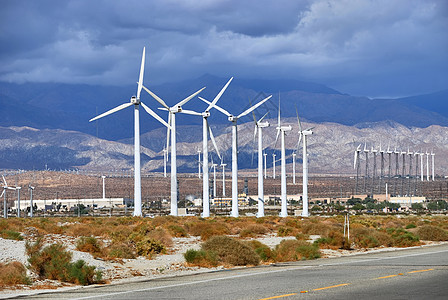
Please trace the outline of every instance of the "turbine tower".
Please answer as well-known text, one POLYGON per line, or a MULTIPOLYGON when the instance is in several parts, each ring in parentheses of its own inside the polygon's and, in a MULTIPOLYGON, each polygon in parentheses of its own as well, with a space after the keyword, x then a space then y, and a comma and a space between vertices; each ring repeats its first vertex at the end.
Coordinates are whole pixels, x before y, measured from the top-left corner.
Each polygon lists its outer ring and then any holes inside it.
POLYGON ((420 167, 421 171, 420 174, 421 180, 423 183, 424 179, 424 169, 423 156, 425 155, 421 149, 420 156, 420 167))
MULTIPOLYGON (((228 116, 228 120, 232 123, 232 206, 231 217, 239 217, 238 206, 238 175, 237 144, 237 120, 242 117, 248 114, 254 110, 272 97, 271 95, 252 106, 247 109, 240 114, 236 116, 232 115, 226 110, 216 105, 212 105, 222 113, 228 116)), ((210 102, 200 97, 200 99, 209 104, 211 104, 210 102)))
POLYGON ((134 107, 134 211, 133 216, 142 216, 141 205, 142 207, 141 196, 141 177, 140 154, 140 133, 139 110, 140 105, 143 107, 145 111, 164 125, 170 127, 166 122, 153 111, 142 102, 140 101, 140 97, 141 91, 143 84, 143 80, 145 60, 145 48, 143 48, 143 51, 139 78, 137 92, 137 96, 132 96, 129 103, 125 103, 114 108, 108 111, 89 120, 89 122, 96 120, 133 105, 134 107))
POLYGON ((376 176, 377 168, 376 161, 376 157, 378 150, 373 148, 373 146, 372 145, 371 151, 373 155, 373 174, 372 178, 371 195, 373 200, 374 190, 375 185, 374 182, 376 176))
POLYGON ((364 192, 367 193, 367 189, 368 171, 369 166, 368 161, 368 155, 369 151, 366 146, 366 142, 364 146, 365 160, 366 158, 365 164, 365 168, 364 185, 364 192))
POLYGON ((276 143, 280 134, 281 136, 281 208, 280 217, 287 217, 288 213, 287 212, 287 195, 286 174, 286 165, 285 142, 285 138, 286 132, 293 130, 290 125, 286 126, 281 126, 280 107, 280 97, 279 97, 278 120, 276 129, 277 129, 276 143))
POLYGON ((293 164, 292 167, 293 171, 292 169, 293 173, 293 184, 296 184, 296 172, 295 168, 296 164, 296 154, 295 150, 292 154, 292 160, 293 164))
POLYGON ((401 195, 404 196, 404 184, 406 176, 405 163, 405 159, 407 152, 405 151, 401 151, 402 159, 402 169, 401 186, 401 195))
POLYGON ((223 155, 221 158, 222 175, 222 196, 225 197, 226 195, 226 194, 225 187, 226 189, 225 180, 225 166, 228 164, 224 164, 223 161, 223 155))
POLYGON ((361 144, 359 144, 355 151, 354 158, 354 168, 356 171, 356 181, 355 194, 358 194, 358 182, 360 170, 360 160, 361 144))
POLYGON ((200 180, 201 176, 201 151, 200 149, 196 152, 198 152, 198 177, 200 180))
POLYGON ((408 194, 410 197, 411 193, 411 184, 412 178, 411 180, 412 174, 412 157, 413 153, 411 152, 409 148, 408 149, 407 155, 409 156, 409 172, 408 189, 408 194))
POLYGON ((429 168, 429 155, 428 151, 425 152, 426 156, 426 160, 427 172, 427 181, 430 181, 429 168))
MULTIPOLYGON (((208 106, 204 112, 200 113, 192 111, 183 110, 182 113, 186 113, 186 114, 202 116, 203 122, 203 144, 202 148, 203 158, 203 210, 202 217, 210 217, 210 207, 209 184, 209 177, 208 154, 208 144, 209 134, 219 158, 221 159, 218 148, 211 129, 208 122, 208 118, 210 115, 210 110, 217 102, 221 97, 233 79, 233 76, 221 90, 214 99, 208 106)), ((215 174, 214 189, 214 197, 216 197, 216 164, 214 167, 215 174)))
POLYGON ((417 195, 417 188, 418 178, 419 160, 419 153, 418 151, 414 151, 415 160, 416 164, 415 169, 415 176, 414 191, 414 195, 417 195))
POLYGON ((302 217, 308 217, 309 215, 308 204, 308 169, 307 146, 307 136, 313 134, 312 130, 314 127, 304 130, 302 130, 302 128, 298 113, 296 107, 296 111, 299 128, 299 135, 300 133, 298 145, 299 144, 301 139, 302 139, 303 143, 303 194, 302 198, 303 206, 302 217))
POLYGON ((387 184, 390 188, 391 171, 392 156, 391 156, 393 152, 394 151, 390 150, 390 145, 389 145, 386 151, 386 152, 388 155, 388 177, 387 184))
MULTIPOLYGON (((5 219, 8 218, 8 208, 6 198, 6 190, 14 190, 18 191, 18 196, 19 200, 18 202, 20 203, 20 192, 21 187, 13 186, 9 186, 6 181, 5 177, 2 174, 3 184, 3 191, 0 197, 3 196, 4 198, 4 217, 5 219)), ((19 214, 18 212, 18 216, 19 218, 19 214)))
POLYGON ((384 155, 385 151, 382 147, 380 142, 380 148, 379 150, 381 163, 380 161, 380 175, 378 189, 378 193, 381 194, 381 190, 382 182, 384 175, 384 155))
POLYGON ((188 111, 182 109, 183 104, 184 105, 193 98, 206 88, 204 87, 184 99, 173 106, 169 107, 162 99, 147 88, 143 85, 143 89, 148 93, 158 102, 163 106, 162 110, 168 111, 168 122, 169 126, 167 128, 167 140, 166 144, 168 150, 170 145, 170 132, 171 134, 171 192, 170 215, 174 216, 178 216, 178 191, 177 168, 177 160, 176 137, 176 113, 187 113, 188 111))
POLYGON ((276 175, 275 168, 276 168, 275 164, 276 162, 276 158, 275 160, 276 154, 274 153, 272 154, 273 160, 273 179, 275 179, 276 175))
POLYGON ((264 179, 268 178, 267 177, 267 153, 265 153, 267 152, 263 153, 264 159, 264 179))
POLYGON ((262 120, 266 117, 267 113, 259 120, 256 119, 254 112, 253 111, 254 124, 255 122, 254 139, 255 139, 258 132, 258 202, 258 208, 257 217, 264 217, 264 192, 263 169, 263 152, 262 133, 262 129, 270 126, 269 122, 262 120))
POLYGON ((434 154, 433 150, 431 150, 431 155, 430 153, 432 160, 432 181, 436 180, 435 179, 434 163, 434 159, 435 153, 434 154))
POLYGON ((395 147, 394 151, 395 157, 395 177, 397 177, 394 181, 394 195, 398 194, 397 193, 397 183, 399 172, 399 157, 400 151, 398 151, 395 147))
POLYGON ((167 167, 168 153, 166 147, 163 148, 163 152, 164 168, 164 177, 167 177, 167 171, 166 173, 167 167))

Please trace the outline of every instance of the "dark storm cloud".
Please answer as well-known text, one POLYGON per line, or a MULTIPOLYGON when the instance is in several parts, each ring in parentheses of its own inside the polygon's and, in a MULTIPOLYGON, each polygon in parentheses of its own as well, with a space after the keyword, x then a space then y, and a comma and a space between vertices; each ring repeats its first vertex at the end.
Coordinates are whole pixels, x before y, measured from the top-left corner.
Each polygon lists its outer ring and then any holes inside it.
POLYGON ((50 1, 2 0, 0 14, 0 80, 18 82, 30 81, 105 84, 132 84, 136 80, 142 48, 147 46, 147 60, 145 82, 157 83, 183 79, 208 73, 225 76, 231 75, 258 78, 293 78, 320 82, 349 93, 369 95, 402 95, 448 88, 447 77, 448 23, 446 2, 442 0, 383 0, 229 1, 222 0, 188 1, 161 0, 157 1, 84 1, 50 1))

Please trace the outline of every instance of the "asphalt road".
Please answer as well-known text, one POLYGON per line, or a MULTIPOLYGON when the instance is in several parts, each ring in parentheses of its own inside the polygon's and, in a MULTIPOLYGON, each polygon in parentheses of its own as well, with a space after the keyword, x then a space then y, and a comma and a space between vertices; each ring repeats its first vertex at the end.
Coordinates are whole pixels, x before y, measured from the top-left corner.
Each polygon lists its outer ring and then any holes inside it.
POLYGON ((323 259, 249 268, 236 269, 193 275, 151 280, 125 284, 83 288, 69 291, 37 295, 29 298, 52 299, 448 299, 448 245, 433 246, 367 254, 329 259, 323 259))

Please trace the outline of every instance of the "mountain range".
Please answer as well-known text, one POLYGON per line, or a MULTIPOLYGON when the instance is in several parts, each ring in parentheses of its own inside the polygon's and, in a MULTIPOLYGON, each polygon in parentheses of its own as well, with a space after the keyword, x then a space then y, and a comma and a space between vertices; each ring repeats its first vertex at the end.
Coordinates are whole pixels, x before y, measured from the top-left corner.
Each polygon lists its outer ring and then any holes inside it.
MULTIPOLYGON (((338 172, 351 173, 352 169, 353 151, 359 143, 366 143, 370 146, 412 147, 436 151, 441 154, 447 152, 446 131, 448 124, 448 90, 440 91, 435 93, 395 99, 374 99, 351 96, 320 84, 289 80, 256 80, 235 78, 218 104, 230 112, 237 114, 268 95, 274 95, 271 99, 254 112, 258 118, 267 113, 271 124, 276 123, 279 96, 281 100, 281 114, 285 122, 297 127, 296 107, 303 122, 316 127, 315 134, 310 140, 310 162, 314 160, 312 152, 316 151, 315 172, 333 173, 338 172)), ((0 82, 0 168, 41 168, 45 165, 55 169, 76 167, 95 169, 127 169, 132 167, 133 117, 132 109, 124 110, 92 123, 87 122, 90 118, 129 100, 136 90, 136 86, 97 86, 48 83, 34 83, 16 84, 0 82)), ((207 86, 200 96, 212 100, 228 79, 207 75, 195 79, 148 87, 171 106, 202 87, 207 86)), ((202 145, 201 118, 178 114, 178 146, 180 171, 193 171, 197 169, 197 151, 202 145)), ((161 154, 166 138, 166 128, 141 110, 142 162, 145 171, 162 170, 161 154)), ((253 122, 250 115, 239 121, 239 156, 241 168, 251 168, 257 165, 252 161, 253 143, 253 122)), ((230 159, 229 123, 226 116, 213 110, 209 121, 226 160, 230 159)), ((207 106, 196 98, 187 103, 183 108, 201 111, 207 106)), ((270 149, 274 148, 275 125, 267 131, 265 145, 270 149)), ((295 150, 298 136, 292 132, 287 143, 289 155, 295 150)), ((155 111, 158 107, 158 103, 145 93, 141 100, 155 111)), ((440 158, 440 172, 446 172, 448 168, 440 158)), ((166 120, 166 111, 157 111, 166 120)))

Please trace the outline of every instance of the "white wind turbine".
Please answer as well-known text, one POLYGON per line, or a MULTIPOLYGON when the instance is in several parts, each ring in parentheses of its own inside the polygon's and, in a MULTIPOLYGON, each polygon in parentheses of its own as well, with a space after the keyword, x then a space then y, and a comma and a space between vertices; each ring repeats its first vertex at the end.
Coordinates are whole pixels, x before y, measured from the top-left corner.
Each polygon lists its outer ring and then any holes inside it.
POLYGON ((303 194, 302 198, 303 206, 302 217, 308 217, 309 215, 308 204, 308 169, 307 146, 307 136, 313 134, 312 130, 314 127, 308 128, 310 129, 302 130, 301 124, 297 109, 296 107, 297 120, 298 118, 299 131, 300 137, 299 135, 299 140, 298 144, 300 144, 300 141, 302 138, 303 142, 303 194))
POLYGON ((421 161, 420 165, 421 173, 420 171, 421 176, 421 180, 423 183, 424 179, 424 171, 423 156, 426 154, 422 152, 422 149, 420 152, 420 163, 421 161))
POLYGON ((358 194, 358 184, 360 168, 360 160, 361 144, 359 144, 355 151, 354 158, 354 168, 356 171, 356 186, 355 188, 356 192, 354 193, 358 194))
POLYGON ((3 182, 3 191, 0 197, 3 196, 4 198, 4 217, 5 219, 8 218, 7 211, 8 213, 8 210, 6 198, 6 190, 14 190, 18 192, 18 211, 17 216, 20 217, 20 191, 21 187, 15 186, 9 186, 6 181, 5 177, 2 174, 3 182))
POLYGON ((164 177, 167 177, 167 171, 166 173, 167 168, 168 152, 168 151, 165 146, 163 149, 163 153, 164 169, 164 177))
POLYGON ((295 151, 292 154, 292 158, 293 164, 292 169, 293 167, 293 184, 296 184, 296 169, 295 171, 296 163, 296 155, 297 155, 295 151))
POLYGON ((274 151, 272 155, 273 161, 273 179, 277 178, 276 177, 276 171, 275 173, 276 167, 276 155, 274 151))
POLYGON ((34 211, 33 204, 33 192, 35 188, 36 187, 31 186, 31 184, 29 184, 28 189, 29 187, 30 195, 30 216, 32 219, 33 215, 33 209, 34 211))
MULTIPOLYGON (((209 104, 205 111, 201 113, 196 112, 192 111, 181 111, 186 114, 202 116, 203 120, 203 145, 202 149, 203 157, 203 210, 202 217, 210 217, 210 208, 209 185, 208 148, 208 142, 209 134, 219 158, 221 158, 217 145, 210 127, 208 123, 208 118, 210 115, 210 109, 214 107, 217 102, 221 97, 233 79, 233 76, 221 90, 213 100, 212 102, 209 102, 203 98, 199 97, 204 101, 207 101, 209 104)), ((216 187, 214 190, 214 195, 216 198, 216 187)), ((213 169, 216 171, 216 165, 213 169)), ((216 173, 215 174, 215 180, 216 178, 216 173)))
MULTIPOLYGON (((228 120, 232 123, 232 206, 231 217, 239 217, 238 206, 238 172, 237 149, 237 120, 242 117, 248 114, 254 110, 272 97, 272 95, 262 100, 256 104, 247 109, 243 112, 237 116, 234 116, 224 109, 216 105, 213 106, 222 113, 228 116, 228 120)), ((209 104, 211 104, 210 102, 200 97, 200 99, 209 104)))
POLYGON ((280 217, 287 217, 288 213, 287 212, 287 196, 286 173, 286 163, 285 144, 285 140, 286 132, 291 131, 292 129, 291 125, 285 126, 281 126, 280 105, 280 99, 279 97, 278 120, 277 125, 276 130, 277 128, 276 143, 280 134, 281 136, 281 208, 280 217))
POLYGON ((140 135, 139 112, 139 106, 141 105, 147 113, 169 128, 169 125, 160 117, 153 111, 143 103, 140 101, 140 97, 141 91, 143 84, 143 80, 145 60, 145 48, 143 48, 143 51, 139 78, 137 92, 137 96, 132 96, 129 103, 125 103, 118 106, 108 111, 89 120, 89 122, 96 120, 133 105, 134 107, 134 211, 133 216, 142 216, 141 207, 142 204, 141 199, 141 176, 140 153, 140 135))
POLYGON ((429 168, 429 152, 427 151, 425 152, 426 156, 426 160, 427 172, 427 181, 430 181, 429 168))
POLYGON ((201 176, 201 151, 200 149, 196 152, 198 152, 198 177, 200 180, 201 176))
POLYGON ((258 122, 253 112, 254 124, 255 122, 254 136, 254 140, 258 132, 258 208, 257 217, 264 217, 264 192, 263 171, 263 152, 262 133, 262 129, 270 126, 269 122, 262 120, 267 116, 267 112, 258 122))
POLYGON ((144 90, 148 93, 157 101, 163 106, 162 110, 167 110, 169 114, 168 115, 167 138, 166 146, 168 150, 170 145, 170 132, 171 134, 171 196, 170 215, 178 216, 178 195, 177 172, 177 165, 176 142, 176 121, 175 119, 176 113, 185 113, 190 112, 181 108, 181 107, 193 98, 203 90, 205 89, 205 87, 199 90, 176 104, 174 106, 170 107, 158 96, 144 86, 142 86, 144 90))
POLYGON ((265 153, 263 154, 264 158, 264 179, 268 178, 267 177, 267 153, 265 153))

